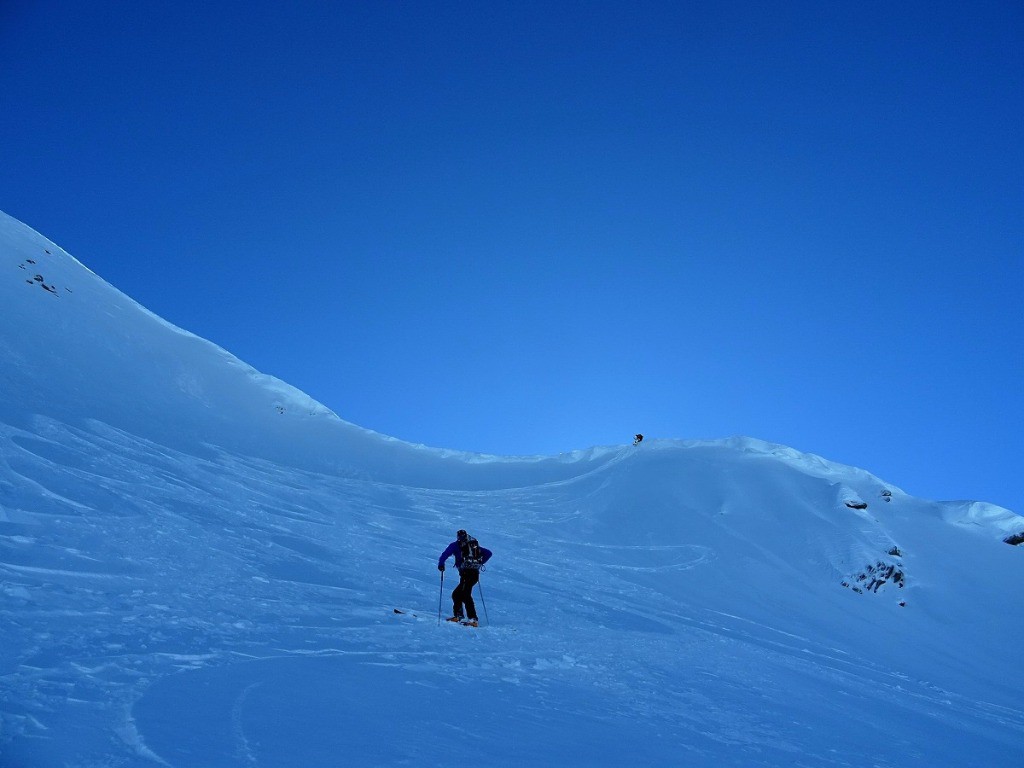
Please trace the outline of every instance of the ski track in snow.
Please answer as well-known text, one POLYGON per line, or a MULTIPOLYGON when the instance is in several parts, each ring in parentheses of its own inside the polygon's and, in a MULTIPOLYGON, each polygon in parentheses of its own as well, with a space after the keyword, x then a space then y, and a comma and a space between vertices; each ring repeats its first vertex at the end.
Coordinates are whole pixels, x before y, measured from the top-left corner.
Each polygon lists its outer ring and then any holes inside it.
MULTIPOLYGON (((485 494, 403 488, 257 466, 231 457, 207 460, 166 452, 141 454, 125 449, 118 460, 91 471, 92 484, 123 496, 125 505, 114 514, 82 514, 90 499, 68 497, 68 515, 9 509, 19 546, 51 551, 51 565, 74 560, 105 564, 103 572, 0 562, 7 586, 18 580, 21 664, 5 671, 6 705, 26 712, 5 715, 5 732, 17 739, 42 738, 32 723, 60 722, 84 706, 96 722, 116 714, 107 700, 135 698, 138 746, 170 765, 188 765, 188 753, 153 718, 146 705, 149 687, 179 687, 173 698, 187 708, 207 683, 208 670, 235 669, 242 657, 264 669, 297 657, 312 664, 360 658, 406 670, 406 684, 457 697, 448 678, 468 674, 490 694, 520 702, 494 718, 525 718, 542 738, 552 711, 566 709, 598 731, 619 732, 638 720, 673 742, 696 744, 694 758, 772 764, 807 752, 807 742, 759 711, 784 705, 785 692, 807 696, 788 676, 808 676, 869 705, 986 731, 993 728, 1024 735, 1024 712, 956 693, 845 649, 762 615, 756 619, 701 604, 684 580, 692 570, 711 575, 723 565, 721 547, 693 543, 632 544, 586 541, 601 514, 577 508, 607 476, 485 494), (437 584, 432 564, 452 531, 470 520, 497 554, 482 579, 492 626, 476 631, 436 625, 437 584), (390 614, 393 606, 413 607, 418 618, 390 614), (175 478, 204 477, 204 486, 187 486, 175 478), (94 695, 61 700, 84 687, 94 695), (751 690, 763 704, 751 708, 751 690), (60 519, 59 537, 48 524, 60 519)), ((250 720, 251 698, 267 683, 258 676, 225 683, 223 764, 257 766, 267 748, 250 720)), ((35 474, 83 472, 35 455, 35 474)), ((69 431, 60 442, 80 446, 93 438, 84 431, 69 431)), ((817 754, 827 764, 854 764, 848 744, 838 758, 817 754)), ((7 434, 7 455, 26 457, 24 445, 7 434)), ((161 717, 186 715, 166 702, 161 717)), ((24 474, 8 472, 7 481, 16 485, 24 474)))

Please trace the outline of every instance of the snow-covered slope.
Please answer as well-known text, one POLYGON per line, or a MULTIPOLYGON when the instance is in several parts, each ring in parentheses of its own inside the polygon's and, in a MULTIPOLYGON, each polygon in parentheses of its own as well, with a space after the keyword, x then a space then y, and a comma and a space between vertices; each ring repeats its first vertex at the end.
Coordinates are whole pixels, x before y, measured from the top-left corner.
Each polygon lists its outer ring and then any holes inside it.
POLYGON ((91 418, 190 452, 218 448, 266 458, 280 464, 381 481, 417 485, 483 489, 498 485, 561 479, 579 471, 581 464, 596 466, 609 459, 606 452, 594 451, 553 458, 537 457, 511 462, 502 459, 496 472, 493 458, 417 447, 344 422, 319 403, 284 382, 258 372, 214 344, 168 324, 100 279, 67 253, 13 219, 0 212, 0 239, 2 243, 4 335, 0 336, 0 386, 17 396, 2 404, 20 426, 35 415, 46 415, 67 423, 82 424, 91 418))
POLYGON ((1024 685, 1015 673, 1024 623, 1024 549, 1003 542, 1024 529, 1022 517, 982 502, 937 503, 914 498, 863 471, 746 437, 706 443, 660 440, 549 457, 490 457, 412 446, 349 424, 285 383, 260 374, 214 345, 171 326, 125 297, 40 235, 0 214, 0 766, 248 766, 445 765, 466 759, 480 765, 907 766, 1017 766, 1024 762, 1024 685), (438 604, 449 615, 452 568, 442 586, 435 559, 461 526, 497 553, 482 578, 485 626, 476 630, 438 622, 438 604))

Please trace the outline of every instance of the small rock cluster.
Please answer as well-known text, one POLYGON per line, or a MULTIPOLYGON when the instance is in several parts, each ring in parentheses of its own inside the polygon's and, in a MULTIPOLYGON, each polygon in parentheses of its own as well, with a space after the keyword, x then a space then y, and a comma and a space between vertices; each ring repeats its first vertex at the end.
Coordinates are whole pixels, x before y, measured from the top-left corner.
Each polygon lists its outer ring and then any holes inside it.
MULTIPOLYGON (((901 589, 905 587, 906 579, 903 563, 896 561, 888 561, 879 559, 876 563, 867 565, 864 570, 851 579, 842 581, 842 586, 851 589, 858 594, 871 593, 877 593, 882 586, 888 583, 894 584, 901 589)), ((894 546, 886 554, 896 559, 902 557, 902 553, 899 548, 894 546)), ((902 600, 898 603, 901 607, 906 605, 906 601, 902 600)))
MULTIPOLYGON (((26 284, 39 286, 49 293, 55 296, 59 296, 57 289, 54 285, 47 283, 42 274, 36 274, 30 279, 26 279, 26 284)), ((38 263, 33 259, 29 258, 17 266, 23 270, 28 270, 30 266, 34 266, 38 263)), ((52 255, 49 250, 45 250, 45 254, 52 255)), ((72 289, 68 288, 66 290, 70 293, 72 289)))

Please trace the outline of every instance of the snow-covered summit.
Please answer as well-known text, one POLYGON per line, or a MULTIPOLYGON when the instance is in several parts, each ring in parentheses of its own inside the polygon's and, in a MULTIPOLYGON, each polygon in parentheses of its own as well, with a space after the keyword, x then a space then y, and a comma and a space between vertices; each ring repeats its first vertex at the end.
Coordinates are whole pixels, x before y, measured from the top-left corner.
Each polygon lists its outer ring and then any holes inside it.
POLYGON ((1024 759, 1024 684, 1012 674, 1024 625, 1024 549, 1004 542, 1024 529, 1022 517, 984 502, 934 502, 915 498, 863 470, 751 438, 699 441, 655 439, 546 457, 495 457, 411 445, 347 423, 301 392, 143 309, 36 232, 0 214, 0 766, 228 766, 441 765, 466 750, 482 765, 734 765, 1018 766, 1024 759), (481 581, 485 627, 473 630, 436 621, 450 610, 451 568, 442 586, 435 558, 463 526, 496 553, 481 581))

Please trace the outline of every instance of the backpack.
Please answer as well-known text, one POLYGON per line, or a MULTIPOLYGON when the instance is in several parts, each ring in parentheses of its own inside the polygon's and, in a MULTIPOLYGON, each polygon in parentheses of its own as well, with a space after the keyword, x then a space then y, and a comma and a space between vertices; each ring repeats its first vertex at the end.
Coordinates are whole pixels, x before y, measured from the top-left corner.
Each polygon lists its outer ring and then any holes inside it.
POLYGON ((470 537, 465 541, 461 542, 461 547, 462 561, 460 567, 462 569, 470 569, 479 570, 483 564, 483 557, 477 539, 470 537))

